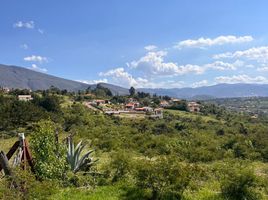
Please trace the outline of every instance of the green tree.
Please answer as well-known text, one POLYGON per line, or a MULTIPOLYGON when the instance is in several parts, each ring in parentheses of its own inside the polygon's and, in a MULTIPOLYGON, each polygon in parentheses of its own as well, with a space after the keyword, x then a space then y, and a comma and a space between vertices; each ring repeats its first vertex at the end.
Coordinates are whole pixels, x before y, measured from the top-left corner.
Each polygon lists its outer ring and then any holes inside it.
POLYGON ((134 96, 136 92, 135 88, 134 87, 130 87, 129 91, 130 95, 130 96, 134 96))

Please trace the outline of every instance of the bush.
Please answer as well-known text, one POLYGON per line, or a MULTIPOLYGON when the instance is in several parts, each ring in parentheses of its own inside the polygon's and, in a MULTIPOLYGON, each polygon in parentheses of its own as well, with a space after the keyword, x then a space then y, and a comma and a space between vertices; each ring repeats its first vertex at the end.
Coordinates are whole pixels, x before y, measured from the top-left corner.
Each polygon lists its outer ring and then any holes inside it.
POLYGON ((51 121, 41 121, 37 123, 31 139, 31 148, 33 152, 33 155, 35 159, 35 171, 37 175, 40 179, 61 179, 64 175, 67 168, 66 157, 65 153, 66 151, 64 146, 56 142, 54 133, 55 133, 57 126, 51 121))
POLYGON ((114 171, 112 176, 112 182, 115 182, 127 177, 127 175, 130 171, 131 167, 130 158, 130 154, 122 151, 120 151, 112 155, 112 160, 110 164, 110 166, 114 171))
POLYGON ((156 200, 159 199, 165 199, 169 200, 176 199, 182 199, 184 192, 189 185, 193 176, 197 172, 192 166, 188 165, 184 165, 178 162, 173 158, 169 158, 163 157, 165 158, 160 158, 156 160, 152 160, 138 161, 136 168, 136 176, 135 174, 136 182, 136 186, 140 189, 146 191, 150 191, 151 195, 150 199, 156 200))
POLYGON ((248 169, 239 169, 237 170, 233 169, 231 170, 229 169, 227 174, 221 184, 221 189, 223 197, 229 200, 257 200, 262 199, 258 189, 261 185, 260 182, 254 173, 254 172, 248 169))
POLYGON ((23 169, 14 169, 15 179, 17 186, 16 188, 12 186, 12 182, 9 178, 0 179, 0 199, 15 200, 23 200, 27 199, 32 200, 38 199, 39 200, 44 200, 48 199, 51 195, 56 194, 59 190, 59 186, 57 182, 50 180, 43 181, 41 182, 37 180, 36 179, 36 178, 31 172, 22 170, 23 169))

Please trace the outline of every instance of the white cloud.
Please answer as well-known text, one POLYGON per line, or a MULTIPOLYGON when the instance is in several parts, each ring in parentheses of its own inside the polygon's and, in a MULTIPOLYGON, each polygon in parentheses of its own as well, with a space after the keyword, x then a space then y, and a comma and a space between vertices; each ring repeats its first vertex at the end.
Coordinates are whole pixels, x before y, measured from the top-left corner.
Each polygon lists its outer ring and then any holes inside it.
POLYGON ((234 53, 228 52, 224 53, 215 55, 213 57, 214 59, 225 58, 246 58, 250 60, 254 60, 258 62, 268 62, 268 46, 264 46, 260 47, 254 47, 243 51, 239 51, 233 52, 234 53))
POLYGON ((41 63, 46 62, 48 62, 48 59, 45 57, 33 55, 31 56, 26 57, 25 56, 24 61, 37 62, 41 63))
POLYGON ((147 51, 152 51, 157 49, 157 46, 153 45, 147 45, 149 46, 145 46, 144 49, 147 51))
POLYGON ((165 51, 159 51, 155 52, 149 52, 138 60, 137 61, 133 61, 128 65, 132 68, 141 70, 147 76, 157 75, 162 76, 170 76, 183 75, 189 73, 193 73, 200 74, 204 72, 203 68, 197 65, 193 65, 187 64, 189 65, 178 66, 178 64, 173 62, 164 62, 164 58, 167 54, 167 52, 165 51))
POLYGON ((129 68, 140 70, 146 77, 161 76, 176 76, 188 74, 192 73, 193 74, 201 74, 210 69, 223 71, 224 70, 235 70, 239 67, 243 66, 245 62, 238 60, 233 63, 228 63, 220 61, 216 61, 212 63, 201 65, 194 65, 190 64, 182 65, 178 65, 177 63, 171 62, 165 62, 163 58, 167 55, 167 51, 157 51, 155 52, 149 52, 138 60, 127 64, 129 68))
POLYGON ((30 48, 29 47, 27 44, 24 44, 20 45, 20 49, 21 48, 26 50, 30 48))
POLYGON ((262 72, 268 72, 268 66, 264 66, 266 67, 261 67, 257 68, 257 71, 262 72))
POLYGON ((29 69, 42 72, 46 73, 48 71, 46 70, 48 69, 39 67, 35 64, 32 64, 31 68, 30 66, 29 69))
POLYGON ((24 21, 20 21, 16 22, 13 26, 15 28, 21 28, 34 29, 35 26, 34 21, 22 22, 24 21))
POLYGON ((87 84, 93 84, 104 83, 108 83, 108 80, 106 79, 100 79, 98 80, 77 80, 77 81, 87 84))
POLYGON ((204 86, 208 86, 208 81, 206 80, 201 80, 203 81, 195 82, 191 85, 193 86, 191 87, 195 88, 204 86))
POLYGON ((218 83, 227 83, 231 84, 238 83, 268 83, 268 79, 262 76, 252 77, 251 77, 247 75, 243 74, 243 75, 226 76, 220 76, 215 78, 215 81, 218 83))
POLYGON ((204 65, 204 68, 209 69, 213 69, 221 71, 226 70, 235 70, 239 67, 243 66, 244 64, 245 63, 239 60, 238 60, 233 63, 228 63, 220 61, 216 61, 213 63, 208 64, 204 65))
POLYGON ((38 31, 40 34, 44 34, 44 30, 43 30, 39 28, 38 31))
POLYGON ((126 88, 133 86, 139 88, 175 88, 182 87, 184 84, 184 82, 182 81, 171 80, 163 81, 150 80, 143 78, 139 77, 135 78, 130 74, 127 72, 126 72, 124 68, 116 68, 106 72, 102 72, 98 75, 108 77, 112 80, 106 82, 109 82, 113 84, 119 85, 126 88))
POLYGON ((103 73, 102 71, 99 75, 102 76, 106 77, 110 77, 112 78, 112 82, 121 86, 128 87, 133 86, 135 87, 146 82, 147 82, 147 80, 142 78, 138 78, 136 79, 130 74, 123 69, 125 68, 117 68, 113 69, 103 73))
POLYGON ((202 48, 211 46, 229 44, 242 43, 249 42, 253 40, 253 37, 251 36, 241 36, 239 37, 231 35, 226 35, 228 36, 220 36, 212 39, 210 38, 204 38, 202 37, 196 40, 189 39, 180 42, 175 45, 174 48, 180 49, 185 47, 192 48, 202 48))

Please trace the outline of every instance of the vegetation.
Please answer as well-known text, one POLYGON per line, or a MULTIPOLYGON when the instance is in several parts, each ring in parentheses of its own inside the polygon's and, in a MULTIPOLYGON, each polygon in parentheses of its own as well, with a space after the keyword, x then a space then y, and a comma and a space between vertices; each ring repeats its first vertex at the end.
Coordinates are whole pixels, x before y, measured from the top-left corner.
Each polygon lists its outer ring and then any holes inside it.
POLYGON ((76 173, 81 170, 88 171, 91 167, 96 161, 97 160, 93 161, 93 158, 88 157, 94 152, 93 150, 89 151, 83 155, 81 155, 85 145, 82 144, 82 141, 80 141, 75 147, 75 145, 72 140, 72 136, 67 138, 68 142, 68 148, 67 157, 67 161, 70 166, 72 171, 75 173, 76 173))
MULTIPOLYGON (((30 148, 33 154, 35 162, 35 174, 19 169, 13 169, 18 183, 18 187, 11 187, 12 183, 8 177, 0 177, 0 199, 109 199, 170 200, 174 199, 193 200, 199 199, 206 200, 218 200, 267 199, 268 191, 267 185, 268 175, 268 126, 265 118, 252 119, 249 115, 231 111, 207 102, 201 102, 202 107, 200 113, 189 113, 184 100, 173 108, 165 109, 163 119, 120 118, 106 115, 87 108, 81 103, 89 94, 97 98, 105 99, 109 98, 109 92, 87 91, 77 94, 62 92, 52 88, 52 90, 32 92, 34 100, 26 102, 18 101, 15 93, 4 94, 0 96, 0 144, 1 150, 7 152, 16 140, 16 134, 23 131, 30 142, 30 148), (85 146, 95 150, 93 159, 93 150, 89 151, 85 146)), ((136 98, 144 104, 157 104, 164 99, 169 101, 169 97, 159 97, 139 92, 133 92, 132 98, 136 98)), ((126 102, 129 96, 112 96, 110 101, 115 103, 126 102)), ((98 91, 103 91, 102 88, 97 88, 98 91)))

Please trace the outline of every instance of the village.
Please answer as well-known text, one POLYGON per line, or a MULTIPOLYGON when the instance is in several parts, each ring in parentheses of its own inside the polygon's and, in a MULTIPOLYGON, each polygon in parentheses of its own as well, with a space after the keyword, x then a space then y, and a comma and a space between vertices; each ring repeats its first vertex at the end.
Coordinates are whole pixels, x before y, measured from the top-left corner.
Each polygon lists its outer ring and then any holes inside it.
MULTIPOLYGON (((149 102, 147 106, 140 100, 143 100, 134 96, 124 96, 125 100, 124 103, 115 102, 108 98, 96 98, 97 96, 90 94, 85 94, 85 96, 89 96, 92 98, 89 100, 83 100, 82 103, 88 108, 94 111, 104 113, 102 114, 117 116, 121 117, 136 118, 145 118, 145 117, 149 118, 162 119, 163 117, 163 111, 166 109, 176 109, 181 110, 175 107, 179 105, 184 105, 184 110, 189 112, 196 113, 200 112, 201 104, 195 101, 187 101, 182 99, 174 98, 170 98, 165 100, 161 98, 158 103, 153 102, 153 100, 149 98, 149 102)), ((27 94, 18 94, 16 98, 20 101, 30 101, 35 98, 31 95, 32 91, 30 89, 27 94)), ((1 91, 6 94, 13 91, 13 90, 2 86, 1 91)))
MULTIPOLYGON (((134 98, 128 98, 126 102, 127 103, 119 103, 115 104, 110 101, 111 100, 103 99, 96 99, 89 101, 84 102, 84 105, 93 110, 98 110, 108 115, 112 115, 126 117, 144 117, 162 119, 163 117, 163 113, 164 109, 166 109, 170 108, 174 105, 179 104, 182 100, 174 98, 171 98, 171 100, 166 100, 160 101, 159 105, 157 106, 145 106, 136 99, 134 98)), ((200 112, 201 105, 197 102, 191 101, 192 102, 187 102, 187 107, 189 112, 200 112)))

